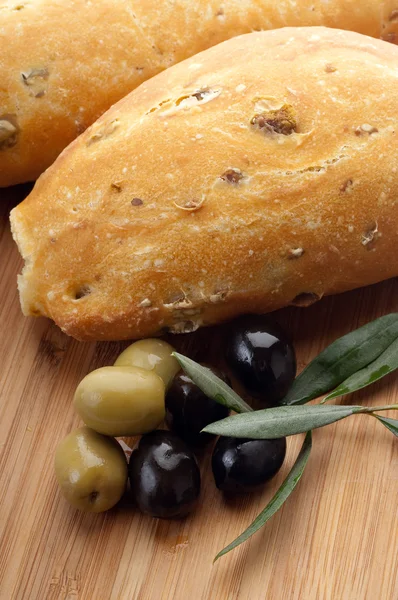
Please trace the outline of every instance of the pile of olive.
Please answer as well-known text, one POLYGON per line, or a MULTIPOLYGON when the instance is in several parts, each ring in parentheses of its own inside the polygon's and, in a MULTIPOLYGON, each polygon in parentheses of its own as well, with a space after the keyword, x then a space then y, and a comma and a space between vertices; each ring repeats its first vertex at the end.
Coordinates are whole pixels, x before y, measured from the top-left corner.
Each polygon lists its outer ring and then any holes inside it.
MULTIPOLYGON (((140 510, 155 517, 169 518, 184 516, 192 510, 200 494, 200 472, 194 452, 212 441, 215 437, 201 432, 206 425, 229 416, 229 410, 206 396, 179 367, 171 346, 162 340, 150 339, 134 343, 120 355, 113 366, 100 368, 87 375, 77 387, 73 404, 86 425, 68 435, 57 447, 55 461, 56 476, 62 491, 69 502, 75 507, 85 511, 100 512, 113 507, 123 495, 129 477, 131 492, 140 510), (128 464, 121 446, 114 437, 143 435, 137 447, 133 451, 128 464), (164 420, 170 431, 156 429, 164 420)), ((281 329, 267 318, 248 316, 236 321, 226 339, 226 360, 232 372, 249 393, 268 406, 276 404, 285 394, 294 379, 296 368, 294 349, 281 329)), ((281 467, 286 454, 286 440, 253 440, 222 437, 216 443, 211 460, 215 485, 224 492, 248 491, 263 484, 273 477, 281 467)), ((206 365, 229 385, 231 381, 224 373, 206 365)))

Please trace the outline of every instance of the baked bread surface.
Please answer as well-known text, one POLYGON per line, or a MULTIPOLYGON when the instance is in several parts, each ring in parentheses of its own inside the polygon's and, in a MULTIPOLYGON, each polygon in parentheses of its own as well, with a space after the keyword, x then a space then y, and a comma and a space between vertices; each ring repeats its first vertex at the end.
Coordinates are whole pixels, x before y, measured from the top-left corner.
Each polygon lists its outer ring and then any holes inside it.
POLYGON ((0 70, 2 77, 0 88, 0 187, 35 179, 53 162, 60 152, 113 104, 150 77, 183 59, 231 37, 254 30, 305 25, 323 25, 348 29, 394 42, 398 41, 398 0, 286 0, 232 0, 226 3, 215 0, 97 0, 93 2, 81 0, 0 0, 0 70))
POLYGON ((53 166, 40 177, 29 197, 11 212, 12 229, 26 264, 18 285, 25 315, 47 315, 67 333, 79 339, 118 339, 146 337, 166 331, 183 332, 231 318, 245 312, 267 312, 289 304, 308 305, 322 297, 398 275, 398 47, 359 34, 323 28, 290 28, 238 36, 175 66, 147 82, 119 102, 64 151, 53 166))

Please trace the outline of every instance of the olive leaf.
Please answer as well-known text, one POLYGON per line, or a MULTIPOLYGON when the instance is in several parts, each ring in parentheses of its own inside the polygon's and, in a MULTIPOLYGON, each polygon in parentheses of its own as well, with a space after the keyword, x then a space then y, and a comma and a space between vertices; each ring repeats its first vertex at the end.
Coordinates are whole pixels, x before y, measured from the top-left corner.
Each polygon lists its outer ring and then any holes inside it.
POLYGON ((192 380, 203 392, 206 396, 212 399, 238 413, 252 412, 252 408, 222 380, 218 377, 209 369, 199 364, 185 356, 175 352, 171 353, 177 360, 185 372, 192 380))
POLYGON ((380 379, 398 369, 398 337, 376 360, 364 368, 358 371, 339 385, 335 390, 325 397, 322 403, 341 396, 361 389, 374 383, 380 379))
POLYGON ((217 554, 214 560, 215 561, 247 540, 263 526, 282 506, 294 490, 300 480, 308 461, 312 446, 312 434, 310 430, 306 436, 302 447, 294 465, 287 476, 271 500, 261 513, 256 518, 250 526, 232 542, 217 554))
POLYGON ((218 435, 241 438, 264 439, 273 439, 307 432, 311 430, 331 424, 356 413, 369 412, 369 409, 360 406, 318 405, 298 406, 284 406, 254 411, 250 413, 234 415, 215 422, 205 427, 202 431, 218 435))
POLYGON ((284 406, 258 411, 254 411, 227 385, 208 369, 177 353, 173 353, 183 369, 207 396, 239 413, 207 426, 203 431, 210 433, 241 438, 248 437, 254 439, 272 439, 307 432, 303 446, 295 463, 289 474, 267 506, 247 529, 216 556, 216 560, 245 541, 258 530, 276 513, 293 491, 301 477, 308 460, 312 445, 312 430, 338 421, 354 414, 369 414, 376 418, 394 434, 398 436, 398 421, 376 415, 378 411, 398 409, 398 405, 368 408, 357 406, 332 406, 321 404, 310 406, 299 406, 332 390, 325 400, 356 391, 378 380, 398 368, 398 313, 393 313, 377 320, 337 340, 312 361, 295 381, 284 400, 284 406))
POLYGON ((289 391, 283 400, 283 404, 289 405, 296 404, 303 404, 332 390, 358 371, 376 360, 391 344, 398 339, 398 313, 393 313, 382 317, 338 339, 319 354, 302 372, 295 380, 289 391))
POLYGON ((388 418, 379 416, 380 415, 374 415, 380 422, 396 436, 398 437, 398 420, 388 418))

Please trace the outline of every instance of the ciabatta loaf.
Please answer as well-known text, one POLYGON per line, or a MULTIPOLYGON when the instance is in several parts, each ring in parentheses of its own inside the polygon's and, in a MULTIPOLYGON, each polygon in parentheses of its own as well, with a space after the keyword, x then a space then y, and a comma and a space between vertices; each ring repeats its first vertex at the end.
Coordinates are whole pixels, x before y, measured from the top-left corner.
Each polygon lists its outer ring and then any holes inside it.
POLYGON ((66 0, 0 0, 0 187, 36 179, 55 159, 62 150, 112 105, 144 81, 175 63, 233 36, 255 30, 279 28, 284 26, 323 25, 356 31, 375 37, 382 37, 392 42, 398 41, 398 0, 260 0, 231 0, 225 3, 218 0, 66 0))
POLYGON ((114 339, 146 337, 167 330, 183 332, 231 318, 243 312, 267 312, 289 304, 308 305, 322 297, 398 275, 398 47, 359 34, 323 28, 290 28, 236 37, 177 65, 145 83, 112 108, 64 151, 53 166, 40 178, 29 197, 11 213, 13 233, 27 264, 18 283, 25 315, 47 315, 66 332, 80 339, 114 339))

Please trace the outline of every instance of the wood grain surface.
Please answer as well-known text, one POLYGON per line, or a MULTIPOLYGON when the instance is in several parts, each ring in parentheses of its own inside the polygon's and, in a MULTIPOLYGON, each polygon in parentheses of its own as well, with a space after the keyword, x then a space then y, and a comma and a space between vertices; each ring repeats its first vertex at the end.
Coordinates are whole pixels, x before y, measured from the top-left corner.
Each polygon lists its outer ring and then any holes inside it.
MULTIPOLYGON (((1 382, 0 421, 0 598, 6 600, 26 599, 143 600, 392 600, 398 598, 398 440, 373 419, 361 415, 315 432, 313 453, 301 483, 280 512, 247 543, 212 565, 213 556, 252 521, 284 478, 301 445, 301 436, 288 439, 288 457, 280 473, 262 492, 228 501, 215 489, 209 466, 210 454, 201 457, 203 482, 200 506, 193 515, 182 521, 169 522, 141 516, 126 497, 116 509, 101 515, 82 514, 69 507, 60 494, 53 474, 53 457, 57 442, 79 423, 71 404, 75 386, 88 371, 111 363, 126 344, 108 343, 89 344, 72 341, 47 320, 25 319, 20 312, 15 278, 22 265, 8 228, 9 209, 28 192, 27 186, 12 190, 0 190, 0 378, 1 382)), ((338 337, 376 317, 398 309, 398 279, 327 299, 308 309, 290 309, 278 312, 276 318, 289 330, 295 342, 300 369, 325 346, 338 337)), ((196 358, 220 361, 223 327, 172 340, 178 348, 196 358)), ((398 402, 398 377, 393 375, 355 396, 355 402, 374 405, 398 402)))

